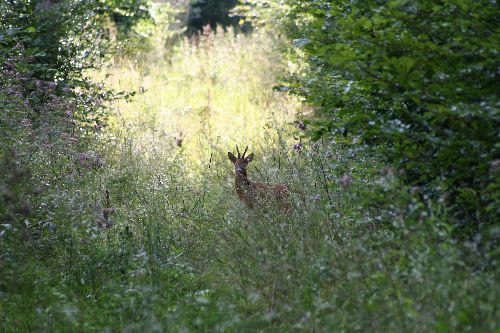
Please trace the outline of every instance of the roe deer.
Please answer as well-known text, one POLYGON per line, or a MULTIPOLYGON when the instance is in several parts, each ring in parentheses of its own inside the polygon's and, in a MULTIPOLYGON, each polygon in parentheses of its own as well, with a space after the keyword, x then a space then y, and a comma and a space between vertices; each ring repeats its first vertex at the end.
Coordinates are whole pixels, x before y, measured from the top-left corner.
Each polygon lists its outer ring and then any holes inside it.
POLYGON ((228 151, 228 157, 235 167, 235 188, 240 200, 250 208, 253 208, 261 203, 277 204, 281 211, 288 213, 290 209, 289 197, 290 193, 288 186, 284 184, 268 184, 255 182, 251 182, 248 178, 246 168, 249 163, 253 160, 254 155, 253 153, 245 157, 248 147, 248 145, 241 156, 237 145, 236 148, 239 157, 228 151))

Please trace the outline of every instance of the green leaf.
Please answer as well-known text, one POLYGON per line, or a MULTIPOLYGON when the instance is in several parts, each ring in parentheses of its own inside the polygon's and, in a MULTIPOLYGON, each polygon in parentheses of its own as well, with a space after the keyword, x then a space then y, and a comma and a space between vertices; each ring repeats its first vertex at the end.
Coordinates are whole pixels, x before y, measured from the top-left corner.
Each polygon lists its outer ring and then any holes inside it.
POLYGON ((416 63, 416 59, 411 57, 406 56, 402 56, 404 57, 399 58, 400 69, 405 72, 409 72, 413 67, 416 63))

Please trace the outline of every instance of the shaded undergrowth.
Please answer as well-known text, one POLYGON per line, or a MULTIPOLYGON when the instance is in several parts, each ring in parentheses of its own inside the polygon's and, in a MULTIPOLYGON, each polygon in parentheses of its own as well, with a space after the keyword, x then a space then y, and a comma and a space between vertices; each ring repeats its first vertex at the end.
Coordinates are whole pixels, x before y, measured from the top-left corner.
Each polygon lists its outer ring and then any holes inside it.
POLYGON ((69 154, 63 148, 31 157, 38 161, 31 164, 33 181, 43 185, 43 191, 30 197, 37 216, 44 216, 43 234, 24 239, 22 233, 8 229, 1 237, 0 324, 5 332, 40 331, 127 332, 246 331, 411 331, 496 331, 499 320, 498 306, 499 292, 495 253, 482 251, 480 238, 457 243, 451 236, 445 208, 437 202, 423 201, 399 183, 397 171, 384 167, 381 158, 346 141, 299 142, 300 131, 291 124, 295 112, 305 112, 297 101, 271 89, 282 65, 268 37, 207 36, 204 49, 182 44, 172 59, 146 66, 121 63, 114 68, 114 84, 144 91, 130 104, 118 104, 110 129, 70 161, 54 163, 69 154), (250 212, 234 194, 232 167, 226 155, 235 143, 249 146, 256 156, 249 168, 250 180, 287 183, 291 189, 292 212, 286 216, 267 206, 250 212))

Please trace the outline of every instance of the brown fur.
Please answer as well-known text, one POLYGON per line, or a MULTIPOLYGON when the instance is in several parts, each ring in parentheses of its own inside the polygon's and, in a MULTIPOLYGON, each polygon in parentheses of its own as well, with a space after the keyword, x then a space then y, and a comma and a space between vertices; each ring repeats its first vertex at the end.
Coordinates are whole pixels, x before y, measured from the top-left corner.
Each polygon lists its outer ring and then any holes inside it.
POLYGON ((251 154, 245 157, 246 149, 241 157, 238 150, 238 157, 234 156, 231 152, 228 152, 228 156, 235 166, 235 188, 241 202, 242 202, 252 209, 261 204, 275 204, 283 212, 288 213, 290 209, 289 197, 290 193, 288 186, 285 184, 268 184, 256 182, 251 182, 248 178, 246 170, 247 165, 252 161, 254 154, 251 154))

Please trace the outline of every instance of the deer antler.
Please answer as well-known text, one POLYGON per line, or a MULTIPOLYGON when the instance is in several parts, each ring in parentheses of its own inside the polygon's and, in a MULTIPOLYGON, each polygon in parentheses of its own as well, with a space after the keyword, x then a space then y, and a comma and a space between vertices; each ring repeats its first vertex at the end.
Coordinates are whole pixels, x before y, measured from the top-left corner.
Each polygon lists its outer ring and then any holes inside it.
POLYGON ((245 155, 248 149, 248 146, 246 146, 246 147, 242 155, 241 155, 237 145, 236 144, 236 149, 238 156, 238 158, 242 158, 241 159, 245 158, 245 155))

